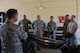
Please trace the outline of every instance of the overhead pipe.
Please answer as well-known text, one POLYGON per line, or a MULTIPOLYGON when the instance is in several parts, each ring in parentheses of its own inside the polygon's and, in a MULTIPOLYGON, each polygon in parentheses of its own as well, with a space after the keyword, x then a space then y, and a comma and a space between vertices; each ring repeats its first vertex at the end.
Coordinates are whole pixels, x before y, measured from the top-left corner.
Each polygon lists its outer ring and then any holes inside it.
POLYGON ((76 17, 77 17, 76 21, 78 21, 78 0, 74 0, 76 1, 76 17))

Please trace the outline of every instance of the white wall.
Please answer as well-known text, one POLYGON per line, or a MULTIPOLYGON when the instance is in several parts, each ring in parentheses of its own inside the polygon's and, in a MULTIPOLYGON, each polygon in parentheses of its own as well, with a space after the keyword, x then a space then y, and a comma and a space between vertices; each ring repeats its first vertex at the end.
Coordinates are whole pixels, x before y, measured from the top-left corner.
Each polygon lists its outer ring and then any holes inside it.
MULTIPOLYGON (((30 0, 26 1, 28 0, 1 0, 0 3, 0 11, 6 12, 8 9, 13 8, 17 9, 19 13, 19 20, 18 21, 22 19, 23 15, 26 14, 29 20, 30 19, 32 21, 34 21, 35 20, 37 15, 41 15, 42 18, 41 19, 45 21, 47 23, 49 21, 49 17, 52 15, 53 15, 55 20, 53 21, 58 22, 58 16, 65 15, 67 14, 74 15, 72 14, 76 15, 76 2, 74 1, 69 1, 71 2, 64 0, 66 1, 59 1, 59 0, 55 2, 43 2, 43 6, 45 6, 45 9, 41 10, 37 9, 38 5, 39 7, 39 2, 35 0, 31 2, 28 1, 30 0)), ((79 15, 77 19, 79 21, 80 20, 79 15)), ((80 1, 79 3, 79 9, 80 9, 80 1)), ((79 10, 79 14, 80 14, 80 10, 79 10)), ((18 22, 17 21, 17 23, 18 23, 18 22)))

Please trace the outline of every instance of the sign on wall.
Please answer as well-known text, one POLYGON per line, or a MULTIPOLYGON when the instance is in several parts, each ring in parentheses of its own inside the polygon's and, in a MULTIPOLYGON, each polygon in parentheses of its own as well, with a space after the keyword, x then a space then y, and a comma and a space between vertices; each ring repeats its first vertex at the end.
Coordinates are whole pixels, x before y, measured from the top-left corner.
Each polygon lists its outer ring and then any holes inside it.
POLYGON ((62 23, 64 23, 66 19, 66 17, 64 16, 60 16, 59 18, 59 22, 62 23))

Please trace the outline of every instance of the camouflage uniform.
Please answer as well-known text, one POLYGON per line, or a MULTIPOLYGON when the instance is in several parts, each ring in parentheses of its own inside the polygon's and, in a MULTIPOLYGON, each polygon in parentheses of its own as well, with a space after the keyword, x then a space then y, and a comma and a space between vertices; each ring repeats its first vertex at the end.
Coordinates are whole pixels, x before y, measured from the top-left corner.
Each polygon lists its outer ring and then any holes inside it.
POLYGON ((43 37, 43 31, 45 27, 45 23, 41 20, 39 21, 35 20, 37 21, 34 21, 32 25, 36 32, 35 33, 35 34, 40 36, 43 37))
POLYGON ((50 22, 47 24, 47 28, 49 33, 49 37, 53 39, 55 37, 53 35, 56 29, 56 23, 54 22, 50 22))
POLYGON ((63 29, 63 36, 66 37, 66 33, 67 35, 66 30, 68 25, 71 21, 72 20, 68 19, 64 22, 63 29))
MULTIPOLYGON (((37 36, 43 37, 43 31, 45 27, 45 24, 42 20, 38 21, 37 20, 33 22, 32 26, 34 29, 36 37, 37 36)), ((35 43, 35 49, 36 47, 39 51, 40 49, 40 47, 41 45, 37 43, 35 43)))
POLYGON ((1 26, 1 33, 0 31, 3 41, 5 47, 3 51, 5 52, 3 53, 23 53, 22 45, 20 41, 20 39, 26 40, 27 38, 27 33, 24 32, 19 26, 8 20, 5 24, 1 26))
POLYGON ((22 25, 23 30, 26 32, 30 31, 28 30, 29 28, 29 24, 31 24, 31 21, 27 19, 24 20, 24 19, 20 21, 19 24, 21 27, 22 25))

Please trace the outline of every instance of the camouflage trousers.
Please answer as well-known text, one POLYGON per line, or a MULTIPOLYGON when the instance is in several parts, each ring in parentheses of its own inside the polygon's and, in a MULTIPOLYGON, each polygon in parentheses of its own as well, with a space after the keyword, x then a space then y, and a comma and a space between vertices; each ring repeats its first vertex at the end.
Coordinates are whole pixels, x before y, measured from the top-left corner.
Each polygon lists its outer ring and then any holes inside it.
POLYGON ((5 45, 5 49, 4 50, 3 49, 4 53, 23 53, 22 45, 5 45))

